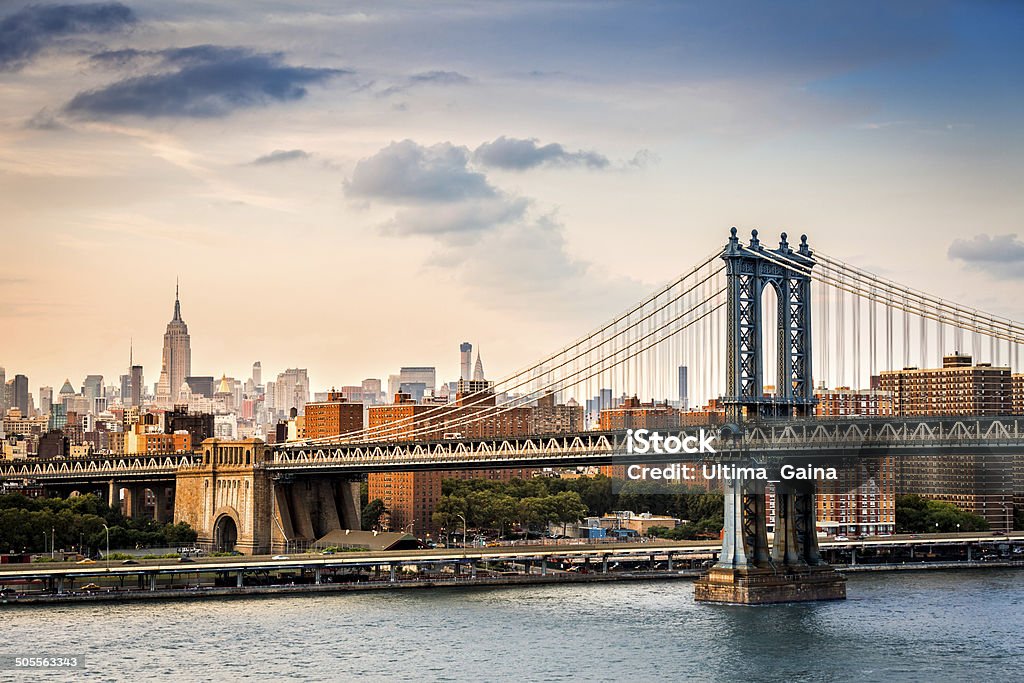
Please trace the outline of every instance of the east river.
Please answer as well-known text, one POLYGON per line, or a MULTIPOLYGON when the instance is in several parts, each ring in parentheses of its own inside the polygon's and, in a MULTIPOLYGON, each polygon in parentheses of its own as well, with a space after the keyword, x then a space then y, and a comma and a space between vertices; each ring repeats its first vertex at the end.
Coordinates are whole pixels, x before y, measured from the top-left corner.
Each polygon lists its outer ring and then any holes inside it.
POLYGON ((84 656, 84 668, 47 674, 0 670, 0 680, 129 680, 134 681, 315 680, 642 681, 666 680, 997 681, 1020 680, 1024 669, 1024 570, 987 570, 858 574, 849 576, 848 601, 749 608, 697 605, 689 581, 401 591, 177 602, 0 608, 0 655, 84 656))

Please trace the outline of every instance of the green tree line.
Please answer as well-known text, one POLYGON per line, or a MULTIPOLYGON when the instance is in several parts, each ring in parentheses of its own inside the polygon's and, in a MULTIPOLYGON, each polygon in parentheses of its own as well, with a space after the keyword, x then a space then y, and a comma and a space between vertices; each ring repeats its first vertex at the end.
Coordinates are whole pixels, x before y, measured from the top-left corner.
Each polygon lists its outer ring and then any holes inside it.
POLYGON ((717 534, 722 525, 723 499, 721 494, 711 493, 703 489, 664 482, 639 482, 616 480, 600 475, 576 479, 542 478, 503 481, 476 479, 448 479, 442 483, 442 498, 432 519, 436 524, 452 529, 460 529, 463 514, 469 527, 493 529, 502 534, 515 523, 526 530, 546 527, 553 522, 563 524, 563 534, 568 524, 574 524, 586 516, 602 516, 614 510, 626 510, 678 517, 690 521, 681 531, 664 529, 667 538, 682 532, 684 538, 693 538, 701 534, 717 534))
POLYGON ((924 533, 970 531, 988 531, 989 523, 981 516, 961 510, 951 503, 932 500, 916 495, 897 496, 895 503, 896 527, 897 533, 924 533))
POLYGON ((197 536, 195 531, 186 523, 172 524, 158 523, 148 519, 129 519, 111 507, 100 497, 90 494, 65 499, 57 498, 30 498, 20 494, 0 495, 0 552, 47 552, 52 547, 59 549, 78 549, 80 544, 91 553, 106 548, 106 534, 103 525, 108 524, 111 549, 163 546, 176 546, 194 543, 197 536))

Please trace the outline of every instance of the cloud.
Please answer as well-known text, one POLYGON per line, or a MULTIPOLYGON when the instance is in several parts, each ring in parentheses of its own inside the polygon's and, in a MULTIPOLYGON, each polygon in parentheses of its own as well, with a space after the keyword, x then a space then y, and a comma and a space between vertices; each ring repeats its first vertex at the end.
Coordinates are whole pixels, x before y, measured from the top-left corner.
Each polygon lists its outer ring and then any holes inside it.
POLYGON ((954 240, 948 249, 948 258, 961 261, 970 268, 983 270, 999 277, 1024 278, 1024 243, 1014 234, 1010 234, 990 236, 983 233, 968 240, 960 239, 954 240))
POLYGON ((210 44, 157 51, 122 50, 98 55, 98 62, 118 65, 151 63, 157 72, 129 78, 95 90, 79 93, 64 108, 67 113, 83 118, 100 119, 123 116, 208 118, 225 116, 238 109, 266 106, 273 103, 301 100, 307 93, 306 86, 325 82, 331 78, 353 73, 347 70, 290 66, 284 63, 281 53, 256 53, 244 48, 229 48, 210 44))
POLYGON ((530 205, 529 199, 519 197, 498 196, 493 198, 473 200, 430 207, 426 210, 420 207, 398 211, 392 220, 381 227, 385 233, 396 235, 433 235, 452 242, 471 241, 480 233, 522 219, 530 205))
POLYGON ((572 256, 566 240, 564 227, 553 214, 537 215, 534 200, 503 191, 470 166, 470 149, 446 142, 427 147, 408 139, 391 145, 358 162, 346 187, 347 196, 397 207, 391 219, 379 227, 384 234, 399 237, 417 236, 431 240, 434 246, 424 266, 477 291, 486 291, 489 306, 509 310, 545 311, 558 319, 605 309, 609 302, 627 304, 635 294, 638 298, 642 289, 634 279, 610 277, 596 265, 572 256))
POLYGON ((388 87, 378 93, 378 97, 386 97, 404 92, 415 86, 422 85, 437 85, 441 86, 466 85, 472 83, 472 79, 460 73, 452 71, 434 70, 414 74, 406 79, 405 83, 388 87))
POLYGON ((43 108, 25 122, 24 127, 28 129, 48 131, 63 130, 67 127, 60 122, 48 108, 43 108))
POLYGON ((353 198, 376 199, 398 204, 455 202, 470 199, 492 198, 498 196, 498 192, 488 181, 485 175, 468 169, 470 154, 468 148, 445 142, 426 147, 407 139, 400 142, 393 142, 372 156, 361 160, 357 163, 350 180, 345 183, 346 194, 353 198))
POLYGON ((412 75, 409 79, 410 84, 462 85, 472 82, 470 78, 460 73, 452 71, 445 71, 435 70, 412 75))
POLYGON ((259 157, 250 162, 249 165, 257 166, 275 164, 298 160, 307 159, 311 156, 308 152, 300 149, 294 149, 292 150, 275 150, 268 154, 259 157))
POLYGON ((540 146, 537 139, 519 139, 502 136, 491 142, 482 143, 473 153, 473 160, 482 165, 509 170, 522 171, 543 165, 566 166, 585 166, 596 169, 602 169, 608 167, 610 163, 607 157, 593 151, 568 152, 561 144, 555 143, 540 146))
POLYGON ((108 33, 123 30, 136 22, 136 18, 131 9, 119 3, 93 3, 76 5, 31 5, 0 20, 0 71, 12 71, 22 68, 51 43, 61 38, 78 34, 91 34, 108 33))

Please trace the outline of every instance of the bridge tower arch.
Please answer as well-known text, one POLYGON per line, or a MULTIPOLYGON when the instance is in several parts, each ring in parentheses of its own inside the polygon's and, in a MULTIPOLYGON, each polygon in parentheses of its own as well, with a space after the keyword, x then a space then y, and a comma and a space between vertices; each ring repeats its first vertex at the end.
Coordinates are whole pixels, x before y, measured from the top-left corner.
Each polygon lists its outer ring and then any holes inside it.
POLYGON ((729 422, 738 423, 745 419, 768 419, 810 415, 814 405, 811 348, 811 271, 815 262, 805 234, 795 251, 783 232, 778 249, 767 249, 759 240, 757 230, 753 230, 749 244, 741 244, 735 228, 731 228, 729 240, 721 257, 726 262, 727 284, 727 324, 726 395, 723 399, 729 422), (777 339, 776 370, 777 385, 775 396, 764 396, 765 362, 763 328, 767 316, 774 316, 777 339), (763 311, 762 296, 768 286, 775 290, 776 311, 763 311))

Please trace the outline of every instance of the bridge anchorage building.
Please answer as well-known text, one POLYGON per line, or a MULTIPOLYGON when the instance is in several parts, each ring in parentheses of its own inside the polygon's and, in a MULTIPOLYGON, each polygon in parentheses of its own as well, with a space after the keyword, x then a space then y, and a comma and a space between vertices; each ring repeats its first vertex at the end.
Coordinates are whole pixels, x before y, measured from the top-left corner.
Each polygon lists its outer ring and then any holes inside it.
POLYGON ((766 467, 774 484, 775 506, 774 541, 770 548, 767 539, 766 482, 752 477, 724 480, 725 507, 722 551, 718 562, 695 583, 695 601, 755 604, 846 598, 845 579, 822 559, 817 547, 815 481, 784 481, 778 476, 783 459, 756 462, 744 456, 740 443, 743 426, 811 415, 814 408, 811 344, 811 270, 816 263, 805 234, 795 252, 783 232, 778 249, 769 249, 761 244, 755 229, 747 246, 741 243, 734 227, 721 257, 726 263, 727 291, 727 331, 726 384, 728 395, 723 397, 729 428, 722 431, 723 439, 734 441, 729 463, 743 469, 756 464, 766 467), (775 316, 777 339, 777 387, 774 396, 765 395, 763 325, 768 316, 775 316), (763 292, 773 287, 777 304, 775 311, 762 310, 763 292))

